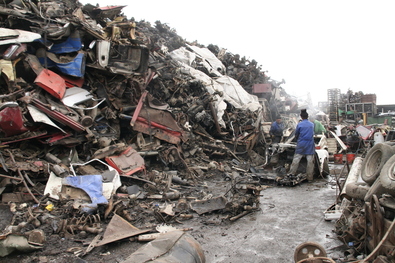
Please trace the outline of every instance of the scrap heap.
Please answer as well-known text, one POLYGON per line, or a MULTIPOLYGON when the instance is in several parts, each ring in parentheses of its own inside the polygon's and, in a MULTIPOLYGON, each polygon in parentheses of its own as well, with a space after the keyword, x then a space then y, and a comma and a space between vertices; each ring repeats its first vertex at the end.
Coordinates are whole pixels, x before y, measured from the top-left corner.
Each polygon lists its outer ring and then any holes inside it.
MULTIPOLYGON (((289 110, 278 97, 280 89, 283 96, 288 96, 276 82, 272 87, 272 93, 278 95, 261 99, 249 93, 256 83, 271 84, 272 80, 264 74, 255 60, 250 61, 211 44, 208 48, 196 43, 188 43, 164 23, 156 22, 154 28, 148 22, 129 19, 121 13, 124 6, 99 7, 81 4, 77 1, 6 1, 0 4, 1 104, 0 108, 1 156, 0 192, 3 204, 8 204, 13 212, 14 218, 1 238, 14 234, 24 234, 27 225, 37 229, 50 220, 53 232, 67 234, 83 231, 95 234, 103 230, 97 223, 102 220, 109 220, 117 214, 132 223, 150 222, 147 211, 154 215, 152 222, 166 223, 177 217, 189 217, 193 210, 199 214, 219 210, 229 213, 230 221, 258 208, 261 186, 258 180, 238 176, 265 163, 265 147, 270 141, 269 131, 274 109, 289 110), (215 202, 209 206, 205 203, 209 195, 200 189, 202 178, 219 175, 232 186, 218 197, 212 197, 215 202), (178 205, 172 209, 158 206, 153 200, 178 200, 178 205), (132 208, 128 203, 146 201, 132 208)), ((29 243, 41 246, 43 234, 36 234, 36 241, 29 243)))

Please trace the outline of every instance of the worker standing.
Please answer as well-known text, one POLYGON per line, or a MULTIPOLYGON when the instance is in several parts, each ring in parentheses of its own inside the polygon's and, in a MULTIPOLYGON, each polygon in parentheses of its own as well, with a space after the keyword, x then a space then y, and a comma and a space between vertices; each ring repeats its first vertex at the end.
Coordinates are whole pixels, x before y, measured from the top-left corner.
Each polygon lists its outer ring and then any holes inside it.
POLYGON ((307 179, 309 182, 313 180, 314 166, 315 143, 314 142, 314 124, 308 120, 308 114, 306 109, 302 109, 300 116, 303 119, 298 124, 295 131, 295 138, 297 139, 297 143, 295 152, 291 166, 289 172, 290 175, 296 175, 297 170, 301 159, 305 156, 307 160, 307 167, 306 169, 307 179))
POLYGON ((314 126, 314 134, 318 135, 321 134, 325 134, 327 132, 325 127, 324 126, 320 121, 315 118, 311 118, 311 122, 313 122, 314 126))
POLYGON ((277 143, 281 142, 281 141, 283 134, 283 125, 281 116, 277 116, 275 121, 272 124, 270 129, 269 134, 274 137, 272 143, 277 143))

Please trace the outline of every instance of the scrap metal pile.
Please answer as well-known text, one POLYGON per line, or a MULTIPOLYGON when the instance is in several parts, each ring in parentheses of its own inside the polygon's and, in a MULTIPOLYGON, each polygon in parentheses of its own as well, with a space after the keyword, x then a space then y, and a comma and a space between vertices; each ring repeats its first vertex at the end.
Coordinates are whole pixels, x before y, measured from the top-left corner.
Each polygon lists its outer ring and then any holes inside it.
MULTIPOLYGON (((265 162, 265 145, 270 142, 269 129, 274 109, 286 109, 283 98, 277 101, 278 95, 287 96, 276 82, 273 88, 272 106, 267 107, 249 92, 255 83, 272 83, 254 60, 250 61, 212 45, 207 48, 196 43, 187 43, 174 30, 159 22, 153 28, 148 22, 129 19, 121 13, 123 6, 99 7, 88 5, 82 6, 78 1, 4 1, 0 6, 0 66, 1 70, 0 87, 0 164, 0 192, 3 204, 7 204, 12 212, 11 224, 6 225, 0 239, 9 240, 13 235, 24 236, 29 242, 23 247, 28 250, 42 247, 46 236, 55 233, 65 236, 80 233, 96 234, 104 232, 103 223, 118 216, 142 228, 148 224, 167 223, 214 211, 222 211, 231 221, 259 208, 259 198, 262 187, 258 179, 243 175, 255 167, 261 167, 265 162), (206 189, 204 178, 219 176, 228 186, 227 191, 216 197, 206 189)), ((1 252, 3 256, 9 254, 9 250, 1 252)))
POLYGON ((339 210, 342 211, 340 218, 336 221, 335 228, 335 232, 340 240, 349 248, 344 252, 346 262, 356 262, 357 259, 364 259, 357 262, 394 262, 395 256, 395 237, 394 233, 395 219, 395 142, 391 141, 375 144, 367 153, 365 158, 359 157, 356 158, 345 181, 339 196, 339 210))

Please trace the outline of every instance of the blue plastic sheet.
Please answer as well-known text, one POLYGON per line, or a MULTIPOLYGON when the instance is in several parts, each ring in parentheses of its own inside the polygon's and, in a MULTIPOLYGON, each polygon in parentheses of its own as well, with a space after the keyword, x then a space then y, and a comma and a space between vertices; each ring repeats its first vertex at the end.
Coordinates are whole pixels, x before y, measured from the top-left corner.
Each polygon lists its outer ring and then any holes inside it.
POLYGON ((72 35, 70 35, 66 41, 61 43, 53 44, 49 50, 49 52, 57 54, 62 54, 66 53, 77 52, 82 49, 82 44, 81 39, 78 33, 77 29, 72 35))
POLYGON ((81 189, 86 192, 89 196, 92 202, 93 203, 89 206, 100 204, 107 204, 108 200, 103 196, 102 177, 101 175, 85 175, 81 176, 73 176, 64 178, 64 180, 63 184, 71 186, 77 188, 81 189))
POLYGON ((72 61, 64 63, 57 63, 49 58, 50 57, 44 58, 46 57, 38 57, 39 60, 42 65, 45 65, 45 59, 47 59, 47 66, 48 68, 52 68, 54 67, 64 74, 76 77, 84 77, 85 71, 85 54, 81 52, 75 57, 72 61))

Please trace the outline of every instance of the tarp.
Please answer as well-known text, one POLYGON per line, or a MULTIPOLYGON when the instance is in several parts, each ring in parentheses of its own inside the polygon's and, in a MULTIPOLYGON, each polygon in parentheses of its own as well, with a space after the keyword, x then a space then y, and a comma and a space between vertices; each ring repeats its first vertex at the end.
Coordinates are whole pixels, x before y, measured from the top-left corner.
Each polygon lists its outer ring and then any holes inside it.
POLYGON ((41 49, 37 52, 37 56, 41 64, 46 66, 50 68, 55 67, 64 74, 69 75, 75 77, 84 77, 85 71, 85 53, 79 52, 76 56, 72 57, 68 56, 59 57, 53 53, 43 51, 43 49, 41 49))
POLYGON ((195 52, 202 59, 203 63, 203 64, 210 74, 215 74, 216 76, 220 76, 226 73, 226 68, 220 60, 207 48, 201 48, 197 46, 196 46, 186 45, 195 52))
POLYGON ((192 66, 193 61, 196 59, 196 55, 193 53, 189 51, 184 47, 182 47, 180 48, 175 50, 169 53, 170 57, 174 60, 185 63, 186 64, 190 66, 192 66))
POLYGON ((82 42, 78 30, 76 30, 72 32, 72 33, 65 42, 54 44, 53 44, 49 50, 49 52, 56 54, 62 54, 67 53, 76 52, 82 49, 82 42))
POLYGON ((253 112, 258 110, 262 107, 259 102, 257 96, 249 94, 239 83, 239 82, 232 78, 228 76, 223 76, 215 80, 220 84, 223 88, 225 92, 224 95, 224 99, 230 103, 237 108, 246 109, 253 111, 253 112))
POLYGON ((249 94, 236 80, 228 76, 221 75, 220 77, 214 79, 201 71, 195 69, 190 66, 192 64, 191 59, 193 56, 185 49, 181 48, 170 53, 170 56, 179 63, 182 73, 192 76, 196 79, 200 80, 205 86, 206 90, 211 94, 214 94, 214 106, 217 112, 218 123, 223 127, 225 127, 225 122, 221 119, 227 106, 225 101, 229 103, 237 109, 248 109, 254 112, 261 109, 262 106, 260 104, 257 96, 249 94))
POLYGON ((217 112, 218 123, 223 127, 226 127, 225 123, 222 117, 227 106, 224 100, 224 97, 217 95, 220 94, 224 94, 224 90, 222 86, 201 71, 195 69, 182 62, 179 62, 181 67, 182 73, 187 74, 194 77, 196 79, 200 80, 205 86, 206 90, 211 94, 215 94, 213 103, 215 108, 217 112))
POLYGON ((92 202, 92 204, 107 204, 108 200, 103 196, 102 175, 85 175, 81 176, 72 176, 64 178, 63 179, 62 183, 64 184, 62 185, 67 185, 84 190, 89 196, 92 202))

